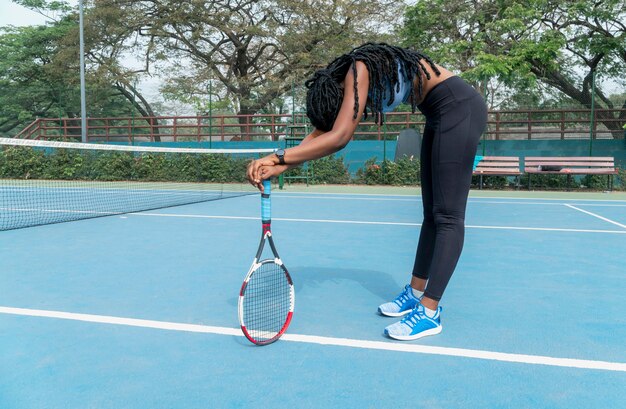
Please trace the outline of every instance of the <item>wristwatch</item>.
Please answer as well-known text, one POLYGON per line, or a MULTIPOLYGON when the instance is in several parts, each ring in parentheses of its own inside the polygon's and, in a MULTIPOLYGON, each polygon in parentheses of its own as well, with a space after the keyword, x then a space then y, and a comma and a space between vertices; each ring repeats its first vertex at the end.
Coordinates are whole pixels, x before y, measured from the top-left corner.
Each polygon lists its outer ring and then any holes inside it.
POLYGON ((284 156, 285 154, 285 150, 283 149, 278 149, 275 153, 275 154, 278 158, 280 166, 285 164, 284 156))

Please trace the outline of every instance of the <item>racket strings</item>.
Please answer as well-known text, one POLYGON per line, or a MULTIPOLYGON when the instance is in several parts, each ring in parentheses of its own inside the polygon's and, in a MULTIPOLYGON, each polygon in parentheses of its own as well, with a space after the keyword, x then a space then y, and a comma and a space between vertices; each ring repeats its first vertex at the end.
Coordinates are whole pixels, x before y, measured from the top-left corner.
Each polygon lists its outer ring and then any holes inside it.
POLYGON ((246 287, 244 298, 244 320, 246 328, 251 337, 259 341, 269 340, 276 336, 281 330, 286 322, 291 308, 291 286, 282 267, 274 262, 264 262, 253 273, 246 287))

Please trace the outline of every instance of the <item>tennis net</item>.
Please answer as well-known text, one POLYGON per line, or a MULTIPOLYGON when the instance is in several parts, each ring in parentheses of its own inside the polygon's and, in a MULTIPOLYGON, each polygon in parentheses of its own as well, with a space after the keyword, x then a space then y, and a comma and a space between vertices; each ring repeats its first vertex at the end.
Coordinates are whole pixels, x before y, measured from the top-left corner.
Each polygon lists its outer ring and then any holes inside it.
POLYGON ((257 192, 245 179, 245 169, 250 159, 261 157, 274 150, 270 149, 197 149, 91 144, 0 138, 0 231, 105 216, 157 209, 245 195, 257 192))

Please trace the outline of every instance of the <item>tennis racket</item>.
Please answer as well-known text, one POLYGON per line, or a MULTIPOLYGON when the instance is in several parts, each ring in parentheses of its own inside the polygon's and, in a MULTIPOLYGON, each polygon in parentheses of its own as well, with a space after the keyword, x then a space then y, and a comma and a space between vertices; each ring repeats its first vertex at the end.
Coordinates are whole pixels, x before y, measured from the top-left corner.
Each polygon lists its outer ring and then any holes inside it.
POLYGON ((263 181, 264 191, 261 195, 262 235, 258 249, 251 267, 245 278, 241 288, 238 303, 238 314, 242 331, 249 341, 257 345, 266 345, 274 342, 279 339, 289 326, 294 309, 295 295, 292 280, 286 268, 278 254, 271 234, 271 185, 269 180, 263 181), (261 259, 266 242, 271 247, 272 258, 261 259))

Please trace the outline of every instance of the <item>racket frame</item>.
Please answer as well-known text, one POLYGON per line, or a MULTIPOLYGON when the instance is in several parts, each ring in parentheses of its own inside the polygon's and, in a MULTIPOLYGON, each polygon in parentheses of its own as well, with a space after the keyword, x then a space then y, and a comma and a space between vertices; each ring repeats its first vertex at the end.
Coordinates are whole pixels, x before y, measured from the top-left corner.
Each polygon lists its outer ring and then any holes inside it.
POLYGON ((254 344, 259 346, 271 344, 279 339, 285 332, 290 325, 293 314, 295 303, 295 293, 292 279, 288 271, 277 252, 273 239, 271 229, 270 194, 271 186, 268 179, 264 183, 264 193, 262 193, 262 237, 255 257, 241 287, 238 302, 238 313, 241 330, 248 340, 254 344), (264 340, 256 340, 248 330, 244 321, 244 302, 246 289, 255 272, 263 265, 268 263, 273 263, 277 265, 285 275, 285 277, 289 285, 290 297, 290 303, 288 312, 284 323, 279 331, 271 338, 264 340), (274 258, 267 258, 260 261, 266 243, 269 243, 274 258))

